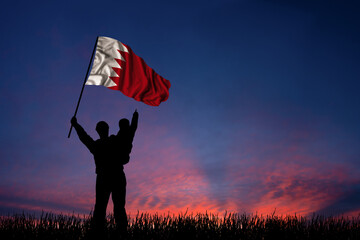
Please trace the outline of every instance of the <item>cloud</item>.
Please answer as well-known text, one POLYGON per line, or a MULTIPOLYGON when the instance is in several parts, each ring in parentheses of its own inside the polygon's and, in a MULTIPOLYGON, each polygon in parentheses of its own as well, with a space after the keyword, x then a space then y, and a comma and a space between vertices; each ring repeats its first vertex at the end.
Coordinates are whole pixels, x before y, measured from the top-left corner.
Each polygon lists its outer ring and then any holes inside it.
POLYGON ((329 215, 334 216, 338 215, 353 216, 358 216, 360 213, 360 182, 353 182, 342 186, 342 194, 338 197, 329 202, 325 207, 318 209, 316 212, 323 215, 329 215))
POLYGON ((89 213, 89 204, 78 198, 77 195, 72 193, 68 194, 64 191, 54 190, 52 193, 49 188, 45 191, 30 191, 26 189, 18 188, 1 187, 0 192, 0 204, 2 208, 2 213, 3 215, 7 209, 8 213, 11 209, 21 209, 27 212, 38 212, 43 210, 45 211, 57 213, 72 213, 76 208, 76 213, 80 213, 85 214, 89 213))
POLYGON ((195 163, 197 161, 193 152, 189 149, 183 147, 180 141, 175 137, 168 137, 168 128, 158 127, 153 127, 150 134, 149 132, 142 133, 142 137, 137 140, 137 145, 134 144, 133 154, 130 163, 124 168, 128 179, 127 196, 128 201, 127 208, 130 212, 142 211, 173 212, 185 211, 188 209, 195 212, 210 206, 212 201, 208 198, 209 192, 209 188, 208 183, 204 177, 202 172, 195 163), (156 142, 151 140, 156 138, 156 142))
MULTIPOLYGON (((352 186, 353 182, 359 181, 356 168, 352 168, 354 153, 350 154, 347 150, 352 148, 346 144, 346 133, 338 134, 343 131, 337 127, 330 121, 307 110, 307 115, 301 114, 302 108, 290 110, 286 114, 283 110, 277 111, 260 106, 255 110, 243 109, 241 113, 234 110, 230 118, 226 117, 221 120, 225 122, 209 129, 207 138, 213 148, 208 158, 199 160, 201 169, 209 183, 211 197, 219 209, 240 212, 271 214, 275 209, 278 214, 297 214, 307 215, 317 211, 332 203, 338 204, 337 200, 342 198, 345 186, 352 186), (233 131, 222 130, 225 125, 233 131), (219 131, 223 134, 214 134, 219 131)), ((339 204, 338 209, 344 209, 339 204)), ((353 210, 358 208, 355 204, 353 210)))
POLYGON ((233 199, 240 206, 244 206, 247 211, 268 214, 272 213, 275 209, 278 214, 297 214, 307 215, 320 209, 337 199, 341 198, 344 193, 343 186, 351 185, 354 180, 352 170, 344 163, 326 161, 326 156, 318 155, 309 150, 302 139, 312 140, 313 135, 308 133, 293 136, 289 139, 289 135, 284 139, 279 139, 275 141, 267 140, 264 136, 258 139, 253 137, 246 140, 240 149, 233 151, 233 158, 228 162, 227 171, 228 193, 227 199, 233 199))

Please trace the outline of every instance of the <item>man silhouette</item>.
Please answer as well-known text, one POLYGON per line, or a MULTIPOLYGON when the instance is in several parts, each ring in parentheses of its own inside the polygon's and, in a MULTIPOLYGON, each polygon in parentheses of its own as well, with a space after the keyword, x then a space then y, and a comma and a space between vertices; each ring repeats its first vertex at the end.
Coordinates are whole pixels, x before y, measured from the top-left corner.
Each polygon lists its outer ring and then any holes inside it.
POLYGON ((119 124, 120 130, 116 136, 112 135, 109 138, 109 127, 107 123, 103 121, 97 122, 96 129, 101 139, 94 141, 85 131, 77 121, 76 117, 71 118, 71 124, 75 129, 81 141, 90 151, 93 155, 95 161, 97 178, 96 179, 96 197, 93 220, 97 234, 102 235, 104 231, 104 226, 106 215, 106 210, 109 198, 111 193, 114 206, 114 213, 115 221, 121 234, 126 234, 127 224, 127 217, 125 209, 126 185, 126 178, 122 167, 129 162, 132 147, 132 143, 137 126, 138 118, 138 113, 136 110, 133 115, 131 125, 127 119, 120 119, 119 124))

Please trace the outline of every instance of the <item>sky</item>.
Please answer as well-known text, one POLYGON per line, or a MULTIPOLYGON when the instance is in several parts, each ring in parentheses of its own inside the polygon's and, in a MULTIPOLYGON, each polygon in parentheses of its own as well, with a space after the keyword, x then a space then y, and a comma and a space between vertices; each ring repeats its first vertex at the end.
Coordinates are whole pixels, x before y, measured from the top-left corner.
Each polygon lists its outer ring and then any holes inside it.
MULTIPOLYGON (((357 216, 360 212, 360 80, 360 14, 360 4, 356 1, 317 1, 254 0, 184 1, 4 1, 0 9, 0 74, 2 78, 0 82, 0 214, 47 211, 55 213, 70 213, 89 214, 93 209, 95 198, 95 165, 92 155, 73 132, 70 139, 67 136, 97 35, 111 37, 126 44, 152 68, 171 83, 169 99, 158 107, 153 107, 101 86, 85 86, 77 117, 78 121, 93 139, 99 138, 94 128, 97 122, 103 120, 109 124, 111 133, 117 133, 119 118, 130 118, 136 108, 140 115, 130 162, 125 167, 127 182, 126 208, 129 215, 139 212, 158 213, 204 212, 221 213, 225 212, 269 214, 293 214, 306 215, 316 214, 357 216)), ((111 199, 107 211, 112 212, 111 199)))

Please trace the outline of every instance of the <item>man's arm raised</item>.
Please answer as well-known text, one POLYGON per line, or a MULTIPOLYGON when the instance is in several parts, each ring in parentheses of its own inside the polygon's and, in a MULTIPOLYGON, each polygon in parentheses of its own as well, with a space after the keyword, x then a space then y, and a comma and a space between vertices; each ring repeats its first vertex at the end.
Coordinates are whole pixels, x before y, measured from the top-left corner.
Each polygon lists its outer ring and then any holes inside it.
POLYGON ((77 133, 79 138, 84 145, 92 152, 94 143, 95 142, 86 132, 83 128, 77 121, 76 116, 72 117, 71 122, 72 126, 74 127, 77 133))
POLYGON ((134 113, 133 114, 133 115, 130 127, 132 136, 132 138, 134 137, 136 129, 137 129, 138 123, 139 113, 137 112, 137 108, 134 113))

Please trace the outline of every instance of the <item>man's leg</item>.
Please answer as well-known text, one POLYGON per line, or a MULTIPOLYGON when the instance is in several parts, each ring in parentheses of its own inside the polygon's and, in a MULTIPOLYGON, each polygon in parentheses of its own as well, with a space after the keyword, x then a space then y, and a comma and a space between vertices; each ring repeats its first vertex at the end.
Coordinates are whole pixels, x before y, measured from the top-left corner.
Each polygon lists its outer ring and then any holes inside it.
POLYGON ((99 175, 97 175, 96 184, 96 196, 94 212, 94 222, 95 226, 94 226, 97 233, 97 234, 101 235, 104 233, 104 229, 106 214, 106 210, 110 194, 110 187, 108 181, 107 181, 105 176, 99 175))
POLYGON ((126 178, 124 172, 122 172, 117 176, 115 177, 113 182, 112 197, 113 202, 114 206, 114 215, 116 224, 119 229, 122 233, 126 233, 127 229, 128 222, 127 221, 127 216, 125 208, 126 188, 126 178))

